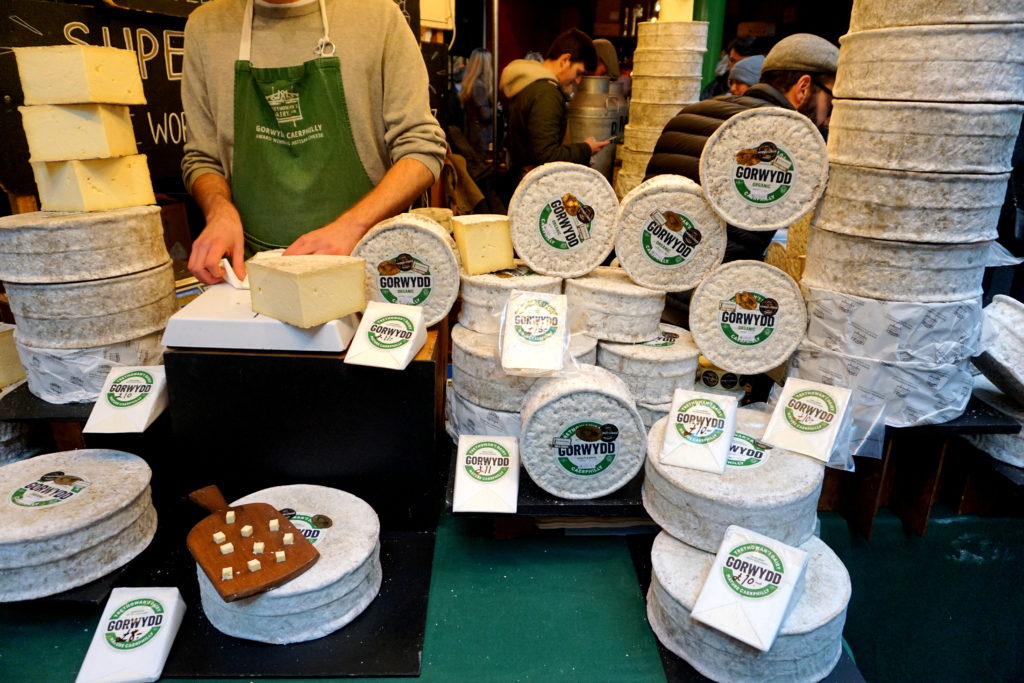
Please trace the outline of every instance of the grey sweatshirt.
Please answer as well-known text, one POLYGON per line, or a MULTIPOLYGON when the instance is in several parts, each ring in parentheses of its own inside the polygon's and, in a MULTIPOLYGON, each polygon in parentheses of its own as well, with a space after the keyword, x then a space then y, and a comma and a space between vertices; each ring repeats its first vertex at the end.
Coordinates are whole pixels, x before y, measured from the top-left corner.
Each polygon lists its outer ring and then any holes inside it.
MULTIPOLYGON (((427 73, 419 45, 393 0, 326 0, 331 38, 337 48, 350 121, 358 154, 372 182, 376 185, 393 163, 405 157, 419 160, 438 178, 446 149, 444 134, 429 108, 427 73)), ((214 0, 194 10, 185 28, 185 55, 182 92, 188 135, 181 169, 188 190, 201 174, 213 172, 230 180, 233 139, 234 64, 238 56, 245 0, 214 0)), ((295 65, 317 58, 314 47, 323 34, 318 2, 297 5, 256 6, 253 27, 251 61, 255 67, 275 67, 295 65)))

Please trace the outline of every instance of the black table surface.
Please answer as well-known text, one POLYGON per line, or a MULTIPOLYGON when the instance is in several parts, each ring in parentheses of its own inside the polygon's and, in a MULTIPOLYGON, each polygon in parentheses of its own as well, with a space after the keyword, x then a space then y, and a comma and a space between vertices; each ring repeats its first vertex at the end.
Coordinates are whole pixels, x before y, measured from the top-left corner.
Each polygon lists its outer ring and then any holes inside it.
POLYGON ((93 402, 85 403, 51 404, 31 394, 26 381, 0 400, 0 421, 86 421, 94 406, 93 402))

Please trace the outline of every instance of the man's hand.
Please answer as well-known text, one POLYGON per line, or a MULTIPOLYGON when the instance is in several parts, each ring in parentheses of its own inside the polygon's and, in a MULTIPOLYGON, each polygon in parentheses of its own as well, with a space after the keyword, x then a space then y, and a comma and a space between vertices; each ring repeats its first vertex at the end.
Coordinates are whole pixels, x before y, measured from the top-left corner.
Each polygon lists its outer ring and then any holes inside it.
POLYGON ((589 137, 584 140, 590 148, 591 152, 591 156, 593 156, 600 152, 603 148, 610 144, 611 140, 607 140, 597 141, 593 137, 589 137))
POLYGON ((301 236, 287 248, 283 255, 325 254, 349 255, 355 246, 371 225, 362 224, 348 217, 347 212, 331 223, 323 227, 312 231, 301 236))
POLYGON ((224 272, 219 265, 220 259, 226 255, 230 258, 235 273, 241 281, 246 275, 244 261, 244 235, 240 217, 231 200, 230 189, 226 181, 219 175, 210 173, 200 176, 193 185, 192 193, 206 217, 207 225, 193 244, 188 264, 188 268, 199 281, 210 286, 223 280, 224 272))

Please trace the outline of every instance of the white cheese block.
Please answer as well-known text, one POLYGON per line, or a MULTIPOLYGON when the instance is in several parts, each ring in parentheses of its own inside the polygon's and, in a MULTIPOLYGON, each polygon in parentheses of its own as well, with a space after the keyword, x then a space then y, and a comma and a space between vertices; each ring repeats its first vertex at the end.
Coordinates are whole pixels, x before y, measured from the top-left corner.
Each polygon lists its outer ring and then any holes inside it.
POLYGON ((832 459, 832 453, 844 425, 844 419, 851 401, 851 390, 842 386, 834 386, 790 376, 786 381, 763 438, 766 443, 808 456, 827 463, 832 459))
MULTIPOLYGON (((615 374, 626 383, 638 404, 658 405, 670 402, 674 391, 677 387, 690 388, 697 368, 698 351, 689 332, 683 329, 662 323, 659 327, 661 335, 650 341, 634 344, 627 344, 604 341, 599 342, 597 364, 615 374)), ((640 410, 642 418, 644 411, 640 410)))
POLYGON ((628 389, 620 379, 600 368, 585 365, 570 376, 539 379, 523 401, 520 452, 523 465, 537 485, 554 496, 571 499, 593 499, 618 490, 636 476, 642 466, 645 449, 645 430, 628 389))
POLYGON ((821 541, 814 536, 799 547, 809 554, 802 594, 783 623, 771 651, 762 652, 691 618, 692 609, 714 562, 714 555, 693 548, 662 532, 655 540, 652 550, 652 579, 648 597, 648 619, 656 636, 665 647, 688 662, 701 674, 713 680, 741 683, 758 683, 768 680, 809 682, 823 680, 832 670, 842 653, 842 632, 851 591, 849 574, 840 559, 821 541))
MULTIPOLYGON (((995 434, 965 435, 964 437, 977 448, 999 461, 1018 467, 1024 467, 1024 431, 1013 434, 995 434)), ((1011 418, 1024 428, 1024 406, 1010 398, 983 377, 975 382, 974 395, 998 411, 1011 418)))
POLYGON ((302 328, 308 328, 361 311, 367 306, 364 285, 364 270, 367 264, 362 258, 334 255, 300 255, 267 257, 248 261, 247 268, 253 311, 302 328))
POLYGON ((357 331, 346 353, 344 363, 403 370, 409 365, 426 342, 427 332, 423 320, 422 307, 376 302, 370 302, 367 306, 357 331))
MULTIPOLYGON (((828 152, 831 163, 897 170, 948 173, 1006 173, 1012 169, 1011 158, 1024 107, 1017 105, 1001 105, 966 103, 944 103, 901 101, 835 100, 829 125, 828 152)), ((835 180, 830 176, 829 190, 835 180)))
POLYGON ((451 209, 439 207, 423 207, 411 209, 411 213, 417 214, 433 220, 448 231, 450 233, 454 231, 453 214, 451 209))
POLYGON ((1010 297, 1003 295, 996 295, 990 304, 984 309, 983 352, 974 362, 990 381, 1015 400, 1024 404, 1024 304, 1010 297))
POLYGON ((518 435, 521 428, 519 411, 500 411, 479 406, 462 396, 451 387, 447 393, 447 421, 446 426, 448 434, 456 442, 460 435, 501 436, 511 434, 518 435))
POLYGON ((520 469, 517 438, 513 436, 482 437, 469 435, 460 435, 457 441, 457 452, 454 467, 455 476, 452 503, 452 512, 516 513, 518 504, 519 482, 520 469))
POLYGON ((805 341, 791 359, 788 372, 790 376, 839 387, 846 387, 886 403, 885 420, 889 426, 901 427, 944 423, 959 416, 963 413, 970 396, 972 383, 969 362, 963 361, 954 364, 884 361, 847 355, 823 349, 805 341))
POLYGON ((752 230, 773 230, 788 227, 813 209, 823 193, 828 177, 828 163, 825 142, 817 128, 805 115, 779 107, 760 107, 741 112, 725 121, 708 139, 701 154, 699 168, 701 183, 705 197, 720 217, 731 225, 752 230))
POLYGON ((67 105, 38 105, 19 108, 32 162, 117 157, 137 154, 136 142, 128 107, 119 105, 87 104, 71 104, 67 105))
POLYGON ((638 152, 648 153, 653 152, 657 142, 661 135, 662 129, 654 127, 641 127, 631 123, 625 125, 624 132, 624 144, 627 149, 638 152))
POLYGON ((76 213, 35 212, 18 214, 0 218, 0 279, 6 282, 25 283, 53 283, 103 279, 143 271, 166 263, 169 257, 165 247, 159 206, 137 206, 107 211, 76 213))
POLYGON ((674 393, 659 457, 662 464, 720 474, 725 471, 736 425, 737 400, 732 397, 708 394, 687 389, 677 388, 674 393))
POLYGON ((101 211, 139 205, 156 204, 145 154, 102 159, 38 162, 31 163, 40 201, 43 211, 101 211))
POLYGON ((980 298, 941 303, 890 302, 808 287, 804 289, 808 312, 807 340, 823 348, 853 356, 905 362, 915 360, 930 363, 955 363, 977 355, 981 350, 982 311, 980 298))
POLYGON ((946 24, 953 17, 958 24, 990 23, 1011 23, 1024 21, 1024 7, 1016 0, 858 0, 853 5, 850 27, 851 31, 898 26, 946 24))
POLYGON ((353 256, 365 259, 366 285, 369 300, 423 306, 426 324, 431 327, 446 316, 457 298, 459 289, 459 257, 452 237, 433 220, 414 214, 402 214, 377 224, 365 234, 353 250, 353 256))
POLYGON ((15 326, 7 323, 0 323, 0 389, 26 379, 26 374, 18 356, 14 334, 15 326))
POLYGON ((782 365, 803 339, 807 324, 806 308, 797 284, 781 270, 757 261, 734 261, 722 265, 710 274, 696 290, 692 298, 690 319, 693 338, 703 354, 717 367, 739 374, 756 374, 782 365))
POLYGON ((683 291, 695 288, 707 274, 722 262, 726 245, 726 226, 706 202, 699 185, 686 178, 672 175, 660 175, 647 180, 623 197, 616 220, 617 232, 615 251, 622 267, 633 281, 647 288, 666 291, 683 291))
POLYGON ((961 243, 989 241, 998 238, 997 225, 1001 208, 1004 201, 1009 174, 966 174, 896 171, 834 164, 830 166, 829 184, 814 216, 814 227, 838 233, 877 239, 908 242, 961 243))
POLYGON ((607 180, 600 172, 586 166, 564 162, 553 162, 536 167, 527 173, 519 184, 509 203, 512 237, 516 253, 537 273, 562 277, 577 277, 588 273, 598 266, 610 253, 615 237, 615 217, 619 201, 607 180))
POLYGON ((476 275, 509 269, 515 267, 508 215, 478 214, 461 216, 453 219, 454 238, 460 254, 462 266, 465 272, 471 275, 476 275))
POLYGON ((671 104, 680 109, 682 104, 693 102, 695 86, 699 86, 699 78, 692 77, 664 76, 649 76, 639 75, 632 78, 632 102, 639 102, 665 104, 671 104))
POLYGON ((696 78, 698 82, 697 93, 691 101, 695 101, 699 96, 699 83, 705 50, 703 46, 694 46, 690 49, 684 48, 660 48, 640 47, 633 53, 633 68, 632 75, 637 76, 652 76, 675 77, 683 79, 692 79, 696 78))
POLYGON ((914 301, 924 303, 956 301, 978 297, 983 293, 981 285, 989 252, 989 243, 943 244, 907 243, 843 235, 813 228, 808 241, 806 266, 802 279, 803 285, 871 298, 894 301, 914 301))
POLYGON ((594 338, 619 342, 641 342, 656 339, 660 335, 659 325, 665 302, 665 293, 637 285, 622 268, 601 266, 587 276, 566 280, 565 291, 568 298, 570 327, 574 331, 580 331, 594 338))
POLYGON ((164 265, 141 272, 101 280, 52 284, 6 284, 11 308, 18 321, 17 339, 23 345, 44 348, 68 349, 97 347, 137 338, 164 328, 167 320, 177 309, 174 291, 174 280, 171 262, 167 261, 164 265))
POLYGON ((500 352, 502 369, 512 374, 545 375, 562 370, 565 365, 570 333, 568 327, 566 296, 561 294, 543 294, 513 290, 510 294, 504 316, 504 323, 500 352))
POLYGON ((498 334, 500 316, 511 290, 518 290, 556 294, 562 293, 562 278, 537 274, 521 262, 517 262, 515 268, 472 276, 462 271, 461 279, 459 323, 474 331, 485 334, 498 334))
POLYGON ((52 104, 99 103, 132 105, 146 103, 138 63, 138 57, 134 51, 87 45, 61 45, 38 47, 23 47, 14 49, 25 105, 52 104))
POLYGON ((685 45, 704 49, 708 33, 708 22, 698 21, 661 21, 655 22, 645 21, 636 24, 638 44, 647 47, 675 47, 685 45))
POLYGON ((852 32, 841 37, 837 76, 833 91, 836 98, 957 102, 1019 102, 1024 86, 1024 57, 1020 45, 1024 24, 968 25, 953 24, 876 29, 852 32), (907 73, 914 73, 913 79, 906 78, 907 73))

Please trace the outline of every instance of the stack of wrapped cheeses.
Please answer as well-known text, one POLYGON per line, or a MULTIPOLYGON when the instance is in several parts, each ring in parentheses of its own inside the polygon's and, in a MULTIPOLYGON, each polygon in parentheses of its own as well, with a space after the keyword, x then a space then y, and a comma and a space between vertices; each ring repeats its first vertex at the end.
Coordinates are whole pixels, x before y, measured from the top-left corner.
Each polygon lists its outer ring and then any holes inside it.
POLYGON ((145 103, 135 52, 90 46, 72 45, 15 49, 26 106, 20 108, 43 211, 0 218, 0 280, 4 281, 17 322, 16 340, 32 393, 53 403, 94 401, 111 365, 155 364, 163 353, 157 335, 175 309, 174 280, 144 156, 136 154, 135 138, 127 105, 145 103))
POLYGON ((887 424, 899 426, 944 422, 961 415, 972 390, 968 359, 979 352, 981 284, 1009 176, 1011 151, 1024 114, 1024 59, 1019 48, 1024 37, 1024 6, 1017 2, 972 3, 968 11, 956 2, 885 2, 881 0, 856 0, 849 34, 842 38, 828 148, 831 172, 828 187, 814 219, 804 275, 811 325, 792 372, 805 379, 838 384, 888 399, 887 424))
POLYGON ((637 25, 638 39, 632 74, 632 94, 629 113, 629 124, 625 126, 622 162, 616 185, 619 196, 623 196, 643 181, 647 165, 656 143, 665 125, 682 107, 699 100, 704 52, 706 48, 708 26, 707 22, 679 21, 675 22, 644 22, 637 25))

